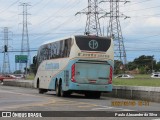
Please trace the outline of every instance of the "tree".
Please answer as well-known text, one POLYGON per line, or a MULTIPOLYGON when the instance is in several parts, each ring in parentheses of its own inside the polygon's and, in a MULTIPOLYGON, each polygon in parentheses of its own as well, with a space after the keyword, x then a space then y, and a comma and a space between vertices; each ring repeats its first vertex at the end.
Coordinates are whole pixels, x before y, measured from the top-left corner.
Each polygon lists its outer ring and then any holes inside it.
POLYGON ((15 73, 13 74, 22 74, 21 70, 17 70, 13 72, 15 73))
POLYGON ((128 70, 133 70, 137 68, 137 67, 136 63, 132 62, 130 62, 126 65, 128 66, 128 70))
POLYGON ((37 70, 37 65, 38 67, 37 63, 38 65, 37 61, 37 57, 36 54, 33 58, 33 64, 30 65, 30 71, 35 74, 36 74, 37 70))
POLYGON ((114 74, 120 74, 124 72, 124 67, 122 62, 118 60, 115 60, 114 63, 114 74))
POLYGON ((31 64, 30 67, 30 72, 36 74, 37 70, 36 65, 35 64, 31 64))
POLYGON ((160 71, 160 61, 158 63, 157 61, 155 68, 154 66, 155 71, 160 71))
POLYGON ((133 62, 129 62, 128 65, 129 70, 133 70, 137 68, 139 69, 140 73, 144 73, 142 74, 146 73, 154 71, 152 70, 156 68, 156 60, 154 60, 154 56, 147 56, 143 55, 137 58, 135 58, 133 62))

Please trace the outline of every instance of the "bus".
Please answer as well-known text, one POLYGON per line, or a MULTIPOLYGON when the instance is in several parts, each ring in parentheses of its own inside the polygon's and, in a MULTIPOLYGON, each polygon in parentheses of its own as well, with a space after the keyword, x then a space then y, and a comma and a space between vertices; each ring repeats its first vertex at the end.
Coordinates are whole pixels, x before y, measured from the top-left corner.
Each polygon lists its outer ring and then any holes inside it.
POLYGON ((64 39, 60 39, 43 45, 39 47, 38 53, 36 58, 37 70, 34 82, 34 87, 39 89, 39 93, 42 94, 48 91, 56 91, 56 96, 67 96, 73 93, 78 93, 83 94, 87 97, 100 98, 102 92, 112 92, 112 80, 114 64, 114 56, 113 39, 106 37, 91 36, 81 35, 76 35, 64 39))

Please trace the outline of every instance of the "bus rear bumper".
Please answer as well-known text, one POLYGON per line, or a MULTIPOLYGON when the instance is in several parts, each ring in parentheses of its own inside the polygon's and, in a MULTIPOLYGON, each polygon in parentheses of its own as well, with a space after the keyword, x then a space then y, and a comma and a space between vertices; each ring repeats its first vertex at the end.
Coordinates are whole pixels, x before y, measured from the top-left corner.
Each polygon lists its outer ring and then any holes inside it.
POLYGON ((71 83, 69 86, 69 90, 74 91, 74 90, 77 91, 77 90, 80 91, 94 91, 107 92, 111 92, 112 90, 112 84, 101 85, 93 84, 85 84, 75 83, 71 83))

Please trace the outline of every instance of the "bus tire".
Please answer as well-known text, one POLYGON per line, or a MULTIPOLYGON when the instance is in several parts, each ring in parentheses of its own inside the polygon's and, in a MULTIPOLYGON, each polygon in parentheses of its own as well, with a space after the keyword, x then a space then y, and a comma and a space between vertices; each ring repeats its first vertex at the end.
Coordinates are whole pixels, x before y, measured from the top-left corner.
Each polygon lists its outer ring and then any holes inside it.
POLYGON ((60 96, 62 97, 66 97, 70 95, 70 93, 66 91, 63 91, 62 86, 62 82, 60 85, 60 96))
POLYGON ((65 90, 64 92, 62 87, 62 83, 61 79, 59 84, 60 90, 59 88, 60 92, 60 96, 62 97, 65 97, 65 90))
POLYGON ((58 83, 58 80, 56 83, 56 94, 59 98, 60 94, 60 87, 58 83))
POLYGON ((39 94, 43 94, 44 93, 43 89, 40 89, 39 87, 39 94))
POLYGON ((39 80, 38 78, 37 83, 38 93, 41 94, 45 93, 43 91, 43 89, 39 88, 39 80))

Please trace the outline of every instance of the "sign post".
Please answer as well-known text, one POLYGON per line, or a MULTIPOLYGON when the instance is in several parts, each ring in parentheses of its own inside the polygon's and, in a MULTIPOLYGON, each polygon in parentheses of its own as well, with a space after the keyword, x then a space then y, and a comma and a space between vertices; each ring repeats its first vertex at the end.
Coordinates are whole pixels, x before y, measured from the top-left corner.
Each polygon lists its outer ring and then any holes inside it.
POLYGON ((26 66, 25 75, 27 75, 27 66, 28 56, 26 55, 15 55, 15 63, 26 63, 26 66))

